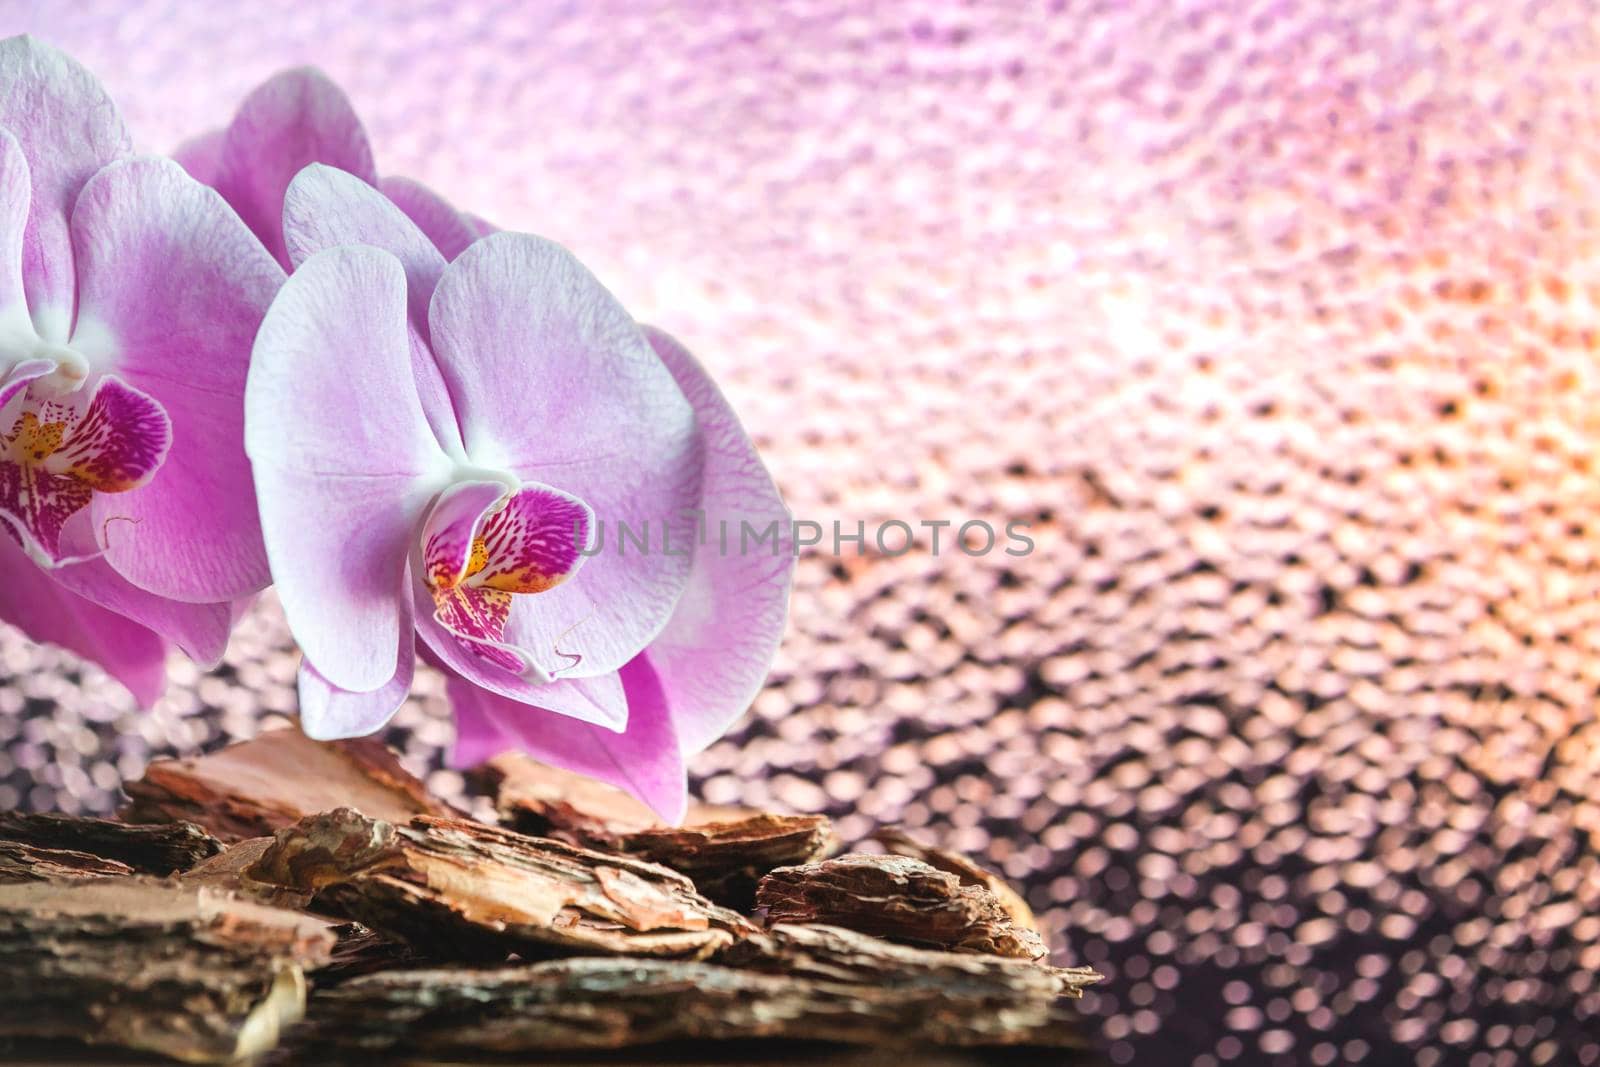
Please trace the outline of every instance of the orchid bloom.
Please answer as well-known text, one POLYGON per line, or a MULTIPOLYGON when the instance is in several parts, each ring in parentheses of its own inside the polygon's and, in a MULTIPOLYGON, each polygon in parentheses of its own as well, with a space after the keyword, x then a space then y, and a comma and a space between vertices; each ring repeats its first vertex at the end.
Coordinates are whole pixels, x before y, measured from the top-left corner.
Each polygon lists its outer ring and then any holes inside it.
POLYGON ((292 265, 282 228, 282 199, 291 180, 307 165, 320 162, 347 172, 379 189, 417 224, 447 259, 452 259, 491 227, 457 211, 424 185, 404 177, 378 177, 368 134, 343 91, 315 68, 296 68, 274 75, 248 95, 227 127, 196 137, 180 147, 173 156, 192 176, 219 191, 287 270, 292 265))
POLYGON ((146 703, 159 691, 150 672, 162 653, 158 634, 205 664, 219 660, 232 622, 231 602, 262 590, 269 578, 242 436, 244 385, 251 339, 284 274, 226 203, 171 162, 129 155, 129 136, 116 109, 94 77, 67 56, 24 35, 0 41, 0 523, 7 539, 0 616, 38 639, 53 641, 105 663, 146 703))
POLYGON ((456 761, 467 764, 510 746, 627 788, 671 821, 680 818, 686 801, 683 757, 710 743, 745 709, 762 684, 783 627, 793 560, 787 553, 601 552, 586 557, 596 522, 677 526, 678 544, 692 545, 693 514, 764 524, 788 515, 737 420, 698 364, 667 336, 641 327, 569 252, 541 238, 503 232, 482 238, 450 261, 402 210, 358 177, 315 164, 297 175, 285 194, 282 234, 294 271, 267 315, 256 342, 246 399, 246 440, 279 597, 304 656, 299 685, 303 728, 322 738, 367 734, 383 726, 409 692, 417 653, 446 670, 459 725, 456 761))
POLYGON ((17 623, 33 640, 54 644, 98 665, 127 689, 141 706, 149 707, 161 696, 166 684, 166 642, 152 630, 75 594, 53 578, 51 572, 34 564, 11 537, 0 537, 0 619, 17 623))

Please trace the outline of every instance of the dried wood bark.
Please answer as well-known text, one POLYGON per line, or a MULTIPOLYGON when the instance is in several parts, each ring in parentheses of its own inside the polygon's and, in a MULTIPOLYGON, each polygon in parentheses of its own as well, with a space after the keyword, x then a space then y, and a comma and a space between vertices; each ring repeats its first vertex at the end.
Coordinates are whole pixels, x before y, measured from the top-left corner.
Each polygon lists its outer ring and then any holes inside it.
MULTIPOLYGON (((880 982, 870 966, 861 970, 871 981, 838 980, 765 973, 702 962, 582 958, 494 969, 444 969, 378 973, 354 979, 318 996, 310 1022, 310 1043, 370 1053, 404 1050, 407 1055, 443 1058, 600 1050, 663 1042, 774 1039, 839 1042, 906 1049, 931 1046, 1035 1046, 1041 1049, 1082 1049, 1072 1010, 1025 968, 979 974, 938 969, 910 972, 901 983, 880 982)), ((1029 1062, 1053 1062, 1042 1051, 1029 1062)))
POLYGON ((490 760, 479 773, 495 800, 502 822, 521 833, 561 838, 585 846, 604 845, 618 835, 659 826, 661 822, 645 805, 616 788, 578 774, 543 764, 519 753, 505 753, 490 760))
POLYGON ((657 957, 703 957, 754 931, 746 919, 703 898, 686 877, 658 865, 462 820, 420 816, 399 827, 342 808, 278 832, 275 843, 247 873, 256 880, 316 891, 316 905, 360 922, 432 955, 457 959, 499 959, 510 953, 591 953, 657 957))
POLYGON ((158 1053, 192 1063, 224 1062, 261 1053, 277 1044, 280 1029, 304 1014, 306 969, 323 961, 334 940, 323 922, 212 891, 137 876, 97 880, 0 886, 0 1037, 68 1040, 158 1053))
POLYGON ((134 874, 133 870, 124 864, 88 853, 67 849, 55 849, 11 841, 0 841, 0 884, 9 884, 60 879, 88 878, 134 874))
POLYGON ((59 850, 72 850, 116 862, 136 872, 163 876, 186 870, 221 851, 221 842, 198 826, 185 822, 153 826, 139 826, 110 820, 58 814, 31 814, 0 812, 0 840, 59 850))
POLYGON ((963 885, 959 876, 906 856, 851 854, 817 863, 780 868, 769 873, 758 886, 756 902, 771 923, 817 923, 838 926, 886 938, 960 950, 1040 961, 1048 951, 1037 931, 1018 927, 993 893, 984 886, 963 885))
POLYGON ((141 779, 124 785, 131 799, 121 816, 131 823, 164 823, 187 820, 200 825, 226 842, 267 835, 308 815, 342 806, 353 808, 380 820, 403 821, 417 814, 452 814, 448 806, 432 797, 383 744, 367 739, 332 742, 315 742, 294 728, 266 731, 255 738, 200 757, 152 762, 141 779))
POLYGON ((249 839, 229 845, 220 853, 181 875, 179 879, 183 884, 233 892, 241 896, 267 905, 302 910, 310 905, 314 893, 295 887, 260 881, 250 876, 248 871, 275 842, 271 837, 249 839))
POLYGON ((955 874, 963 885, 983 886, 991 891, 1017 927, 1038 932, 1039 928, 1033 912, 1021 895, 1003 878, 958 852, 926 845, 900 827, 883 827, 872 836, 891 853, 919 859, 940 870, 955 874))
POLYGON ((763 874, 779 866, 807 863, 823 856, 836 845, 830 822, 824 815, 793 816, 693 805, 682 827, 666 826, 634 798, 610 786, 535 761, 518 753, 492 759, 486 769, 503 820, 523 833, 548 836, 590 848, 620 851, 667 866, 688 875, 702 893, 716 902, 742 909, 752 905, 756 885, 763 874))
POLYGON ((756 887, 763 875, 780 866, 808 863, 828 853, 835 843, 827 817, 754 814, 740 819, 642 830, 621 836, 614 848, 668 866, 689 876, 707 897, 729 906, 746 909, 753 905, 756 887))
POLYGON ((356 922, 346 922, 332 928, 337 939, 328 964, 316 972, 315 985, 321 989, 364 974, 397 969, 439 965, 440 961, 426 959, 409 946, 356 922))
POLYGON ((881 839, 901 856, 853 855, 817 862, 833 845, 827 819, 699 808, 683 828, 668 827, 619 791, 520 759, 496 761, 502 817, 551 835, 544 838, 450 816, 375 742, 320 744, 283 730, 199 759, 159 762, 129 788, 134 826, 57 816, 0 816, 0 884, 0 908, 0 1040, 90 1039, 203 1063, 264 1052, 305 1005, 311 967, 312 1043, 295 1050, 315 1062, 382 1053, 425 1057, 552 1054, 666 1042, 757 1041, 787 1053, 806 1040, 909 1050, 930 1064, 932 1047, 1021 1048, 1031 1064, 1081 1045, 1067 1002, 1100 976, 1038 963, 1046 950, 1024 905, 997 876, 964 858, 889 831, 881 839), (706 897, 760 908, 768 930, 706 897), (230 845, 189 824, 165 825, 178 817, 200 822, 230 845), (158 882, 138 872, 176 870, 178 877, 158 882))
POLYGON ((714 961, 744 968, 819 980, 857 982, 888 987, 944 987, 957 994, 1050 998, 1081 998, 1084 989, 1104 979, 1102 975, 1086 967, 1061 968, 1019 958, 923 948, 896 943, 843 928, 823 925, 778 924, 719 953, 714 961))

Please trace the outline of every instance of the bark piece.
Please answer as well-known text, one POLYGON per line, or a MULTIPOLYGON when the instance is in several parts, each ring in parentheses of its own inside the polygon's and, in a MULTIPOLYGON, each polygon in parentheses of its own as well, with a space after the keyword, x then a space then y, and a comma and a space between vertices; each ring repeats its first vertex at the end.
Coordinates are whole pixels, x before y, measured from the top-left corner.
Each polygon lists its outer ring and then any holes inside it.
POLYGON ((614 847, 687 874, 707 897, 730 906, 747 910, 753 904, 756 887, 763 876, 777 867, 811 862, 830 851, 835 841, 829 820, 823 816, 790 816, 771 814, 755 814, 739 819, 642 830, 623 835, 614 847))
POLYGON ((525 755, 510 753, 492 759, 485 769, 503 821, 524 833, 549 836, 588 848, 620 851, 667 866, 689 876, 701 892, 716 902, 740 909, 750 908, 759 878, 776 867, 810 862, 823 856, 836 845, 829 819, 819 815, 791 816, 693 804, 682 828, 662 824, 644 805, 616 788, 530 759, 525 755))
POLYGON ((260 881, 250 876, 248 871, 275 842, 271 837, 252 838, 229 845, 220 853, 181 875, 180 880, 184 885, 201 886, 234 892, 241 896, 267 905, 302 910, 309 906, 314 893, 290 886, 260 881))
POLYGON ((874 833, 873 838, 894 854, 919 859, 938 869, 957 875, 963 885, 976 885, 989 888, 1017 927, 1040 932, 1035 916, 1023 897, 1001 876, 958 852, 926 845, 899 827, 884 827, 874 833))
POLYGON ((190 1063, 225 1062, 263 1052, 277 1045, 280 1030, 304 1014, 306 969, 323 961, 334 941, 325 924, 288 911, 265 907, 224 893, 140 877, 0 886, 0 1038, 74 1041, 158 1053, 190 1063))
POLYGON ((131 875, 135 872, 125 864, 88 853, 65 849, 53 849, 12 841, 0 841, 0 885, 49 880, 131 875))
POLYGON ((556 837, 584 846, 607 845, 621 834, 661 826, 660 820, 644 805, 621 790, 591 778, 544 764, 520 753, 505 753, 490 760, 482 769, 481 776, 494 797, 502 822, 526 834, 556 837))
POLYGON ((188 869, 221 851, 221 842, 197 825, 185 822, 151 826, 132 825, 111 820, 59 814, 30 814, 7 812, 0 814, 0 841, 9 841, 51 849, 62 849, 85 853, 121 864, 136 872, 163 876, 188 869))
POLYGON ((427 959, 402 942, 392 939, 357 922, 348 922, 332 927, 337 939, 329 963, 316 972, 315 983, 321 989, 364 974, 401 968, 439 965, 440 961, 427 959))
MULTIPOLYGON (((884 983, 875 966, 839 967, 844 980, 766 973, 705 962, 582 958, 492 969, 447 969, 378 973, 354 979, 315 998, 310 1041, 373 1054, 404 1049, 407 1055, 444 1058, 599 1050, 662 1042, 773 1039, 841 1042, 911 1050, 937 1046, 1030 1046, 1059 1049, 1085 1048, 1075 1012, 1038 967, 993 968, 952 966, 907 971, 899 983, 884 983)), ((1052 1062, 1040 1054, 1031 1063, 1052 1062)))
POLYGON ((960 877, 909 857, 856 853, 812 864, 778 868, 761 880, 756 901, 771 923, 817 923, 838 926, 881 937, 959 950, 1038 960, 1048 951, 1038 932, 1018 927, 993 893, 983 886, 962 884, 960 877))
POLYGON ((451 808, 427 794, 421 782, 402 768, 393 753, 376 741, 365 739, 330 742, 315 742, 295 728, 266 731, 257 737, 200 757, 152 762, 141 779, 124 785, 131 800, 121 815, 129 822, 157 824, 189 819, 229 842, 267 835, 306 816, 337 807, 351 807, 374 818, 402 822, 416 814, 451 814, 451 808))
POLYGON ((247 873, 256 880, 316 891, 315 905, 360 922, 437 958, 500 959, 512 951, 528 954, 598 953, 653 957, 703 957, 754 931, 746 919, 701 897, 686 877, 666 868, 621 855, 603 853, 464 820, 421 816, 400 827, 344 809, 309 818, 277 834, 275 843, 247 873))
MULTIPOLYGON (((275 838, 254 838, 231 845, 223 852, 183 875, 180 880, 183 884, 230 891, 260 903, 297 910, 309 909, 315 896, 315 891, 256 879, 249 871, 275 843, 275 838)), ((327 964, 317 971, 316 984, 320 986, 372 971, 423 962, 423 958, 403 943, 392 940, 356 922, 330 923, 330 929, 337 939, 327 964)))
POLYGON ((718 954, 714 961, 749 969, 824 981, 857 982, 889 988, 944 988, 953 996, 1010 996, 1018 998, 1081 998, 1084 989, 1103 980, 1103 976, 1089 967, 1062 968, 1019 958, 924 948, 900 944, 836 926, 779 924, 718 954))

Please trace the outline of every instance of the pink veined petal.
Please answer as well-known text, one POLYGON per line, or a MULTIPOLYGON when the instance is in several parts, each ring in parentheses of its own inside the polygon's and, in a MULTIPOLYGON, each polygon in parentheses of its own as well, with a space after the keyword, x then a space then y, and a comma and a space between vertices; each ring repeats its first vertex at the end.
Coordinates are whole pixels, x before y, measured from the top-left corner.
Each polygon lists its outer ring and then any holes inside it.
MULTIPOLYGON (((509 730, 502 728, 495 718, 480 710, 480 701, 504 700, 456 677, 451 677, 446 683, 456 730, 456 737, 448 755, 449 766, 461 770, 470 770, 505 752, 523 752, 525 748, 521 741, 509 730)), ((518 709, 525 709, 529 714, 538 715, 538 710, 526 705, 516 705, 518 709)))
POLYGON ((255 332, 283 279, 282 271, 221 199, 169 161, 137 158, 108 166, 85 186, 72 218, 79 263, 79 315, 72 342, 95 363, 113 366, 130 384, 156 398, 172 420, 172 449, 157 478, 118 499, 96 498, 93 515, 102 522, 116 515, 137 523, 111 544, 106 560, 136 585, 175 599, 209 604, 258 592, 269 579, 247 459, 242 446, 243 394, 255 332))
MULTIPOLYGON (((46 566, 63 555, 57 547, 41 543, 41 534, 34 532, 27 518, 28 510, 43 506, 44 498, 26 499, 28 486, 34 480, 19 463, 12 460, 14 430, 22 420, 27 388, 30 383, 55 369, 55 364, 48 360, 26 360, 15 366, 0 384, 0 526, 35 565, 46 566)), ((73 498, 52 511, 51 523, 58 528, 89 500, 80 486, 69 494, 73 498), (83 501, 75 506, 69 506, 74 501, 83 501)), ((59 480, 47 474, 43 480, 53 489, 59 480)))
POLYGON ((494 233, 500 232, 501 228, 477 215, 465 212, 465 216, 478 238, 494 233))
POLYGON ((291 259, 296 265, 315 252, 340 245, 361 244, 382 248, 396 256, 405 267, 410 321, 413 330, 412 365, 424 411, 436 438, 455 451, 460 449, 460 435, 450 397, 428 343, 428 306, 446 261, 428 239, 402 211, 371 186, 346 172, 314 163, 301 171, 289 185, 283 208, 283 228, 291 259))
POLYGON ((74 594, 56 580, 57 572, 47 572, 34 565, 8 536, 0 537, 0 619, 17 627, 34 640, 57 645, 99 665, 131 692, 140 706, 148 708, 158 700, 165 687, 165 647, 161 639, 149 629, 74 594))
POLYGON ((404 211, 375 188, 351 174, 320 164, 312 164, 303 169, 288 186, 283 205, 283 226, 290 260, 297 265, 314 252, 344 244, 365 244, 385 249, 398 258, 405 267, 408 289, 408 303, 412 319, 426 339, 428 306, 447 261, 426 235, 404 211))
POLYGON ((723 521, 742 531, 744 522, 760 532, 777 522, 780 535, 771 543, 757 543, 724 555, 715 541, 696 552, 685 591, 667 625, 647 652, 659 675, 685 754, 697 753, 718 738, 750 705, 765 682, 785 628, 795 560, 791 517, 739 420, 706 371, 683 346, 662 331, 645 326, 646 335, 694 408, 704 449, 702 502, 707 530, 720 529, 723 521))
POLYGON ((274 75, 250 94, 227 129, 214 185, 285 268, 291 267, 281 223, 285 192, 294 176, 310 163, 323 163, 344 170, 369 183, 376 183, 376 173, 368 137, 345 94, 321 71, 311 68, 297 68, 274 75))
POLYGON ((74 284, 73 249, 69 235, 69 217, 74 203, 85 182, 106 164, 129 152, 130 139, 120 115, 96 78, 73 59, 25 34, 0 41, 0 127, 14 135, 27 158, 31 177, 31 197, 23 260, 24 279, 32 315, 54 344, 62 342, 72 317, 74 284))
POLYGON ((420 540, 426 580, 431 587, 454 586, 465 578, 471 563, 474 544, 480 536, 489 509, 506 494, 506 487, 499 482, 469 481, 455 483, 441 493, 425 520, 420 540))
POLYGON ((369 735, 387 724, 406 699, 413 683, 415 664, 415 636, 409 600, 404 600, 394 676, 378 689, 368 692, 354 692, 334 686, 307 661, 303 661, 299 672, 298 685, 301 726, 307 736, 317 740, 332 740, 369 735))
POLYGON ((538 706, 569 719, 592 725, 614 734, 625 731, 629 721, 629 703, 621 672, 585 678, 559 679, 540 687, 538 706))
POLYGON ((23 263, 31 193, 31 181, 28 165, 20 144, 9 131, 0 127, 0 349, 28 343, 35 333, 29 314, 23 272, 23 263))
POLYGON ((484 554, 482 567, 470 573, 475 582, 489 588, 517 594, 542 594, 572 578, 584 562, 583 551, 591 545, 595 516, 585 501, 549 486, 525 484, 483 520, 481 532, 484 554))
POLYGON ((488 664, 520 676, 541 659, 536 649, 511 647, 506 640, 506 626, 516 599, 546 592, 570 578, 584 562, 582 551, 589 543, 594 517, 585 502, 547 486, 525 486, 506 496, 501 486, 482 482, 456 485, 439 500, 425 525, 423 539, 426 578, 435 606, 435 621, 457 638, 465 650, 488 664))
POLYGON ((395 675, 405 599, 412 596, 406 566, 423 514, 450 463, 429 431, 411 374, 404 269, 392 255, 371 247, 347 246, 311 255, 284 286, 260 327, 247 386, 245 440, 254 470, 263 531, 277 589, 294 636, 319 674, 337 688, 367 693, 387 685, 395 675))
POLYGON ((140 624, 172 642, 190 659, 207 671, 221 664, 233 622, 228 604, 192 604, 158 597, 134 586, 102 560, 90 559, 84 562, 66 565, 53 573, 61 585, 85 599, 140 624))
POLYGON ((162 465, 171 446, 172 428, 168 414, 157 401, 111 374, 101 378, 84 413, 68 431, 59 448, 43 460, 46 469, 78 478, 100 493, 124 493, 148 482, 162 465))
POLYGON ((379 187, 383 194, 410 218, 430 240, 446 261, 454 259, 482 234, 469 218, 458 211, 431 189, 419 182, 403 177, 380 178, 379 187))
POLYGON ((93 492, 89 486, 73 478, 53 474, 40 468, 8 462, 0 462, 0 523, 15 542, 37 566, 48 568, 68 562, 59 545, 61 529, 69 518, 89 505, 93 492))
POLYGON ((254 607, 258 601, 260 594, 239 598, 228 603, 230 620, 230 624, 236 624, 246 616, 254 607))
POLYGON ((235 618, 231 603, 187 603, 161 597, 134 586, 103 560, 104 542, 120 535, 122 524, 113 521, 97 527, 86 510, 70 519, 62 533, 62 549, 67 556, 80 561, 53 569, 52 574, 63 587, 96 604, 151 629, 170 642, 203 668, 209 669, 221 662, 235 618))
POLYGON ((433 588, 434 621, 456 638, 458 645, 468 654, 497 670, 519 676, 526 672, 529 660, 519 650, 503 641, 512 601, 511 593, 464 585, 445 589, 433 588))
POLYGON ((180 145, 172 154, 172 158, 194 178, 206 185, 214 185, 221 166, 222 153, 226 142, 227 129, 222 128, 194 137, 180 145))
MULTIPOLYGON (((627 701, 617 673, 578 679, 559 678, 546 684, 533 679, 521 649, 506 642, 462 641, 460 634, 447 629, 435 614, 419 611, 416 623, 424 658, 450 672, 468 678, 474 685, 514 702, 538 706, 564 716, 593 724, 612 732, 624 730, 628 721, 627 701), (480 645, 500 654, 494 661, 487 657, 480 645)), ((428 590, 418 582, 418 599, 428 596, 428 590)), ((559 662, 563 656, 558 645, 551 653, 559 662)))
MULTIPOLYGON (((451 486, 441 494, 424 523, 421 539, 425 579, 432 599, 434 620, 459 640, 465 650, 502 670, 520 674, 524 666, 523 659, 500 648, 510 601, 508 593, 466 587, 464 583, 472 570, 489 509, 505 495, 507 487, 497 482, 463 482, 451 486)), ((480 558, 476 563, 478 570, 484 566, 480 558)))
MULTIPOLYGON (((678 518, 699 500, 699 460, 691 410, 674 381, 622 307, 569 253, 550 242, 527 235, 500 233, 474 243, 444 270, 431 307, 433 347, 453 399, 469 457, 480 466, 512 470, 523 482, 541 482, 583 499, 604 524, 627 523, 636 531, 647 525, 658 540, 661 524, 678 518)), ((588 560, 580 577, 536 597, 521 598, 511 606, 510 642, 533 652, 545 672, 582 677, 611 673, 639 652, 666 622, 687 578, 689 557, 656 552, 620 554, 607 548, 588 560), (580 657, 577 666, 546 651, 562 641, 580 657)))
POLYGON ((156 401, 113 376, 102 377, 81 414, 71 403, 35 399, 30 392, 21 405, 11 405, 11 427, 0 431, 0 514, 30 553, 53 565, 67 560, 60 547, 62 529, 68 519, 86 507, 97 494, 122 494, 147 482, 165 460, 171 441, 171 426, 166 413, 156 401))
POLYGON ((639 799, 671 825, 681 822, 687 806, 686 774, 660 683, 647 657, 640 656, 617 672, 629 707, 627 730, 619 733, 495 695, 455 675, 448 677, 447 690, 457 724, 457 740, 450 756, 453 767, 471 767, 503 751, 523 751, 541 761, 615 785, 639 799))

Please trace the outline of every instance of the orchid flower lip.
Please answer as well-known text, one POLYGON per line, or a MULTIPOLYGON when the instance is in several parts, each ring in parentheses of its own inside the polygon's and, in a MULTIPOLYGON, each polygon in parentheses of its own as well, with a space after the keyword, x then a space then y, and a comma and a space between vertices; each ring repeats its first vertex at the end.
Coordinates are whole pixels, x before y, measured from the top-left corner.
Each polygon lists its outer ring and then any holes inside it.
POLYGON ((92 552, 55 557, 42 550, 27 527, 1 511, 0 520, 12 537, 13 541, 34 564, 47 571, 76 564, 86 563, 102 558, 110 550, 106 546, 92 552))
POLYGON ((165 462, 171 443, 171 418, 159 402, 112 374, 112 331, 86 321, 82 339, 56 340, 35 330, 36 318, 10 314, 0 325, 0 507, 0 521, 32 563, 52 570, 110 555, 110 545, 96 543, 97 551, 83 554, 64 549, 60 542, 66 521, 95 504, 97 496, 139 489, 165 462))
MULTIPOLYGON (((433 602, 432 622, 450 635, 463 650, 485 661, 477 666, 502 671, 528 685, 547 686, 562 672, 539 662, 533 649, 506 636, 515 597, 545 593, 578 574, 584 561, 580 548, 593 524, 592 510, 581 499, 539 482, 525 482, 504 471, 463 468, 458 479, 434 497, 413 548, 412 572, 420 577, 421 600, 433 602)), ((552 654, 581 663, 582 654, 567 654, 557 647, 552 654)))
POLYGON ((548 685, 556 681, 555 676, 541 667, 523 650, 512 644, 465 632, 453 626, 436 611, 434 615, 435 621, 450 634, 467 643, 487 646, 510 656, 521 664, 521 670, 516 672, 518 677, 530 684, 539 686, 548 685))

